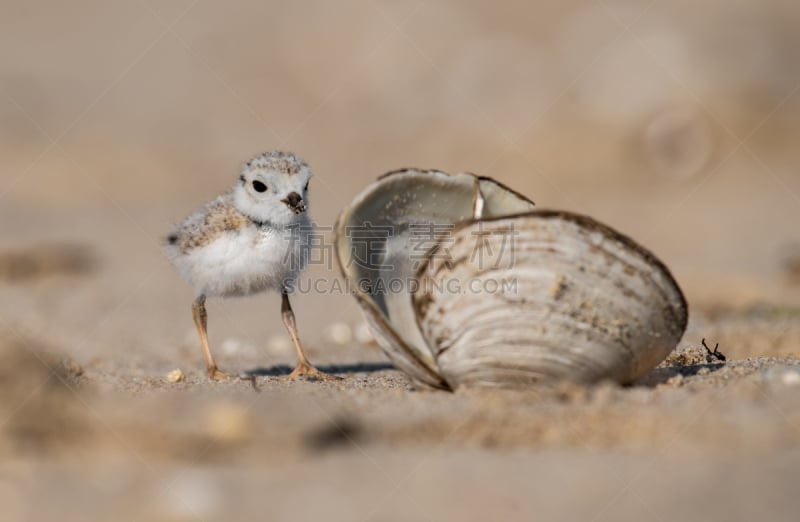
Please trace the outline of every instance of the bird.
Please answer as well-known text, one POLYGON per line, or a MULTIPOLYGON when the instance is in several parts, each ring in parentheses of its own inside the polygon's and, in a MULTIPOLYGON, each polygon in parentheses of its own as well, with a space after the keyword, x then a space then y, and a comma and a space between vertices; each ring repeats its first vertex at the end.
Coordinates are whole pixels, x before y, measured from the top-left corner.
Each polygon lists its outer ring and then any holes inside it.
POLYGON ((208 377, 214 380, 225 380, 231 376, 219 369, 210 349, 207 332, 207 314, 205 303, 207 298, 245 296, 268 291, 280 292, 281 298, 281 318, 297 353, 297 364, 287 379, 305 378, 321 380, 336 379, 311 364, 303 349, 289 295, 308 260, 310 240, 313 228, 308 211, 309 202, 308 193, 312 173, 307 163, 293 153, 284 151, 269 151, 256 156, 242 166, 238 180, 231 189, 206 203, 173 229, 166 237, 167 256, 183 278, 195 288, 195 298, 192 304, 192 315, 197 331, 208 377))

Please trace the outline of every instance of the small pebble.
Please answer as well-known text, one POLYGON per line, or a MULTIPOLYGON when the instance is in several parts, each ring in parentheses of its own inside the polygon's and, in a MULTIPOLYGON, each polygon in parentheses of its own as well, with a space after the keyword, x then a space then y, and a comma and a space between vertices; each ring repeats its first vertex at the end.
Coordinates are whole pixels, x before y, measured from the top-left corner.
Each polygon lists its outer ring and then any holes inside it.
POLYGON ((556 396, 561 400, 565 402, 582 403, 587 401, 589 395, 589 391, 586 386, 581 385, 567 381, 564 381, 557 384, 555 387, 556 396))
POLYGON ((251 344, 239 340, 235 338, 228 338, 223 341, 221 345, 221 350, 227 355, 237 356, 250 355, 254 355, 258 352, 251 344))
POLYGON ((168 382, 173 383, 183 382, 185 380, 185 376, 183 372, 179 369, 175 369, 167 374, 167 378, 168 382))
POLYGON ((82 376, 84 372, 82 367, 78 363, 73 360, 68 358, 62 361, 62 365, 63 369, 67 372, 70 377, 78 377, 82 376))
POLYGON ((282 355, 289 352, 292 348, 290 340, 287 335, 277 335, 269 338, 266 344, 267 352, 271 355, 282 355))
POLYGON ((793 370, 788 371, 784 372, 781 379, 784 385, 793 386, 800 385, 800 372, 793 370))
POLYGON ((800 370, 794 367, 789 367, 782 365, 765 369, 761 373, 761 378, 771 386, 774 387, 778 387, 782 386, 791 387, 800 386, 800 370))
POLYGON ((346 345, 352 342, 353 336, 352 330, 348 324, 343 322, 333 322, 326 328, 325 335, 328 340, 338 345, 346 345))
POLYGON ((237 355, 241 352, 242 348, 242 344, 237 340, 232 338, 228 338, 223 341, 221 345, 221 350, 227 355, 237 355))
POLYGON ((370 329, 368 324, 365 322, 361 322, 355 329, 355 338, 358 343, 365 345, 370 345, 375 343, 375 339, 370 329))
POLYGON ((603 381, 594 387, 591 397, 593 403, 603 406, 610 404, 615 400, 618 390, 618 386, 607 381, 603 381))
POLYGON ((206 421, 206 427, 207 433, 220 442, 236 443, 248 438, 251 432, 251 421, 247 410, 238 404, 229 402, 221 402, 212 405, 208 413, 206 421))
POLYGON ((682 384, 683 386, 684 378, 682 374, 678 374, 674 376, 667 380, 667 384, 673 387, 680 387, 682 384))
POLYGON ((158 500, 160 510, 167 519, 184 521, 217 519, 222 517, 224 509, 224 498, 221 491, 221 485, 218 478, 211 472, 195 468, 187 468, 166 477, 163 482, 157 482, 152 497, 158 500))

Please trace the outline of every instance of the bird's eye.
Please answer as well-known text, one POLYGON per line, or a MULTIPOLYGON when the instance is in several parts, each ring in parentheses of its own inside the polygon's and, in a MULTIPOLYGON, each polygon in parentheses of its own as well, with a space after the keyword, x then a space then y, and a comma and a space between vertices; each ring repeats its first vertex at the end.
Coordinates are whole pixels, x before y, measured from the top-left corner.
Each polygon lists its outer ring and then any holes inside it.
POLYGON ((309 182, 308 182, 305 184, 304 191, 308 191, 309 186, 309 182))
POLYGON ((253 189, 260 193, 266 192, 267 191, 267 187, 263 182, 256 180, 252 182, 253 189))

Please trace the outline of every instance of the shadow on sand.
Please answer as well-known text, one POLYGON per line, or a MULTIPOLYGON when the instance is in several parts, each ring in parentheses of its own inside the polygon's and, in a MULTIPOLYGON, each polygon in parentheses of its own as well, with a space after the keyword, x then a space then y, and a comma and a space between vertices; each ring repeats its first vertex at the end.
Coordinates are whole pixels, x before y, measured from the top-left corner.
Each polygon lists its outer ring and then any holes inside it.
POLYGON ((726 365, 722 362, 716 363, 704 363, 689 365, 677 365, 666 367, 655 368, 639 379, 631 384, 634 386, 640 386, 653 387, 665 383, 675 376, 680 375, 684 377, 689 377, 697 374, 701 369, 706 368, 712 373, 721 369, 726 365))
MULTIPOLYGON (((334 375, 341 374, 364 373, 370 373, 390 370, 394 368, 391 364, 382 362, 374 363, 359 363, 339 365, 325 365, 316 367, 322 372, 334 375)), ((278 365, 270 367, 260 367, 247 371, 245 375, 257 377, 266 376, 275 377, 289 375, 294 368, 287 365, 278 365)))

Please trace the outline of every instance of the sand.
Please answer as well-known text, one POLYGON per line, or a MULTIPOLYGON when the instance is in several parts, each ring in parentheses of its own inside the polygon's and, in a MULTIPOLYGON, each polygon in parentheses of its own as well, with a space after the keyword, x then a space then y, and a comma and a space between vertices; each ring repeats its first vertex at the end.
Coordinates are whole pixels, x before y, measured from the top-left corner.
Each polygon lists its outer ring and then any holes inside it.
MULTIPOLYGON (((587 387, 567 383, 521 391, 476 389, 449 393, 419 389, 386 363, 373 346, 354 343, 311 350, 323 369, 343 378, 334 382, 286 382, 289 365, 242 367, 256 375, 255 386, 250 381, 211 382, 202 374, 198 352, 180 362, 127 363, 112 355, 80 364, 64 348, 38 342, 10 328, 2 334, 0 463, 3 479, 0 495, 10 520, 350 520, 523 520, 543 518, 606 520, 669 519, 698 520, 746 520, 756 516, 777 520, 794 520, 798 502, 796 490, 800 420, 800 360, 790 355, 739 357, 729 350, 724 363, 699 346, 682 349, 631 387, 605 383, 587 387), (173 383, 167 376, 178 365, 185 379, 173 383)), ((705 328, 724 330, 731 321, 762 339, 778 329, 786 337, 800 334, 796 316, 773 319, 727 314, 705 328)))
POLYGON ((800 234, 800 178, 797 173, 800 128, 799 3, 788 0, 734 3, 718 0, 641 3, 581 0, 494 4, 462 1, 408 2, 108 2, 77 0, 66 6, 18 2, 0 24, 0 519, 79 521, 311 520, 350 521, 619 520, 797 520, 800 509, 800 234), (210 340, 222 370, 257 373, 256 390, 250 382, 211 383, 205 379, 190 310, 192 293, 163 256, 163 237, 176 222, 235 181, 240 163, 264 149, 292 149, 312 166, 310 212, 324 233, 362 187, 384 172, 406 166, 487 174, 532 198, 539 206, 585 213, 629 235, 660 256, 685 291, 690 307, 690 326, 670 360, 631 386, 562 384, 523 391, 470 390, 447 393, 415 388, 361 335, 356 301, 336 290, 339 269, 327 249, 303 276, 321 288, 293 298, 299 328, 313 362, 343 378, 333 383, 283 382, 295 359, 279 317, 280 299, 274 295, 208 302, 210 340), (727 359, 709 358, 699 347, 703 337, 727 359), (177 369, 185 376, 176 383, 167 378, 177 369))

